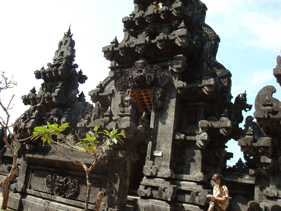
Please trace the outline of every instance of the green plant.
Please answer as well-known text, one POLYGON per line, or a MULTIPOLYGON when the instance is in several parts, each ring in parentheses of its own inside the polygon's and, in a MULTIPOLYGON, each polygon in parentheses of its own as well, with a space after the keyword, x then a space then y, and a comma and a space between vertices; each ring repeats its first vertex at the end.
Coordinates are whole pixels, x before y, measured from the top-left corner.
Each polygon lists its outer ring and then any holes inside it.
POLYGON ((31 139, 41 139, 45 145, 45 143, 52 145, 55 149, 58 155, 63 157, 74 164, 82 166, 86 174, 87 190, 87 194, 85 202, 85 210, 88 210, 89 198, 90 196, 91 184, 89 181, 89 175, 90 173, 103 156, 105 153, 105 147, 120 143, 122 145, 122 141, 121 136, 124 134, 118 133, 118 129, 114 129, 111 131, 104 130, 103 132, 98 132, 98 128, 99 127, 95 126, 93 135, 89 135, 87 134, 85 138, 81 139, 77 133, 76 135, 80 142, 73 144, 68 140, 72 137, 66 137, 63 133, 69 126, 69 123, 66 123, 60 126, 57 124, 51 124, 47 121, 47 125, 43 126, 35 127, 34 130, 33 135, 31 139), (93 163, 89 166, 82 162, 78 160, 74 160, 74 158, 63 152, 60 148, 65 148, 71 150, 68 152, 74 152, 85 153, 95 158, 93 163), (102 137, 107 139, 102 143, 99 142, 97 136, 102 137), (60 141, 55 140, 53 136, 59 137, 60 141))

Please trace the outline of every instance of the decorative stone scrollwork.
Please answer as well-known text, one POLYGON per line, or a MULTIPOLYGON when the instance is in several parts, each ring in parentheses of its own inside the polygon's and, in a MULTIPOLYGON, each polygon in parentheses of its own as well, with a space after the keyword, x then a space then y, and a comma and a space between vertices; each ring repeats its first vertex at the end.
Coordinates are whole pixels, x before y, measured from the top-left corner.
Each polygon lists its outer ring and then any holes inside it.
POLYGON ((180 46, 178 47, 182 47, 184 48, 188 46, 189 42, 189 40, 191 36, 183 20, 182 23, 178 26, 178 30, 174 32, 176 37, 175 41, 176 45, 180 46))
POLYGON ((72 179, 68 176, 66 177, 62 176, 58 176, 57 174, 52 175, 48 175, 46 178, 46 184, 51 194, 62 197, 67 198, 75 194, 78 188, 78 182, 76 179, 72 179))
POLYGON ((140 185, 139 189, 138 190, 138 195, 144 197, 150 197, 152 193, 152 189, 149 187, 145 187, 147 186, 140 185))
POLYGON ((246 112, 251 110, 252 106, 253 105, 247 104, 247 97, 246 90, 244 93, 237 95, 237 96, 234 103, 232 113, 232 118, 234 122, 234 123, 238 124, 242 122, 243 121, 243 117, 242 112, 243 110, 246 111, 246 112))
POLYGON ((176 195, 177 185, 170 185, 167 187, 159 187, 158 190, 158 196, 161 200, 162 199, 169 201, 172 201, 175 197, 176 195))
POLYGON ((156 107, 160 107, 161 103, 161 99, 164 93, 164 91, 169 81, 169 77, 167 73, 162 72, 162 69, 158 66, 150 66, 145 60, 141 59, 139 61, 135 62, 135 64, 132 68, 124 70, 121 77, 116 81, 116 86, 117 90, 121 92, 126 92, 128 88, 129 89, 143 89, 154 88, 153 99, 153 105, 156 107))
POLYGON ((187 58, 182 54, 174 56, 172 61, 169 62, 169 70, 174 72, 177 73, 183 73, 187 68, 187 64, 186 62, 187 58))

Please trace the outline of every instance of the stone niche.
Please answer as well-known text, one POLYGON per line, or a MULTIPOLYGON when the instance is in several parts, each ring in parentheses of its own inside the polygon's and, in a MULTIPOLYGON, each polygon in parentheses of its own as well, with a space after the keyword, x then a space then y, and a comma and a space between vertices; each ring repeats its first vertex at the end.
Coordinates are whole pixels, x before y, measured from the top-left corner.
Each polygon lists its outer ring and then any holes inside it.
MULTIPOLYGON (((97 125, 100 130, 118 128, 124 135, 124 144, 106 149, 106 155, 89 175, 92 185, 89 208, 93 209, 96 203, 98 192, 102 190, 107 194, 101 205, 101 210, 106 211, 128 210, 135 211, 182 211, 186 210, 195 211, 207 210, 206 195, 212 192, 211 176, 215 173, 222 173, 225 177, 230 196, 230 204, 227 210, 280 210, 280 184, 279 153, 280 102, 271 96, 275 91, 274 87, 265 87, 258 94, 255 105, 255 123, 252 116, 247 118, 244 129, 238 126, 243 120, 242 111, 249 111, 252 106, 247 103, 246 93, 241 93, 231 103, 231 74, 216 58, 220 38, 210 26, 205 23, 206 5, 199 0, 164 0, 157 2, 149 0, 134 0, 134 12, 123 18, 124 28, 124 37, 120 44, 116 38, 102 49, 106 59, 110 61, 109 75, 94 89, 89 92, 92 103, 86 102, 84 93, 78 90, 80 84, 86 82, 87 78, 74 62, 75 55, 74 42, 70 29, 64 35, 59 44, 52 63, 34 72, 36 78, 44 80, 38 92, 33 88, 22 99, 24 104, 31 106, 16 122, 15 129, 19 131, 18 138, 30 137, 35 126, 44 125, 47 121, 60 124, 69 122, 70 126, 65 134, 73 135, 77 130, 82 137, 92 132, 97 125), (233 154, 226 151, 226 142, 231 139, 236 139, 244 152, 246 163, 240 161, 234 166, 226 169, 226 162, 233 154)), ((9 207, 17 210, 83 210, 86 189, 85 176, 83 169, 58 156, 53 148, 38 141, 29 140, 22 144, 19 161, 21 168, 15 182, 11 187, 14 192, 10 194, 9 207)), ((0 174, 7 175, 11 160, 8 152, 2 152, 0 174)), ((93 158, 78 154, 70 155, 89 164, 93 158)), ((273 70, 278 82, 280 77, 280 57, 278 57, 278 66, 273 70)), ((77 142, 76 138, 72 138, 73 143, 77 142)))

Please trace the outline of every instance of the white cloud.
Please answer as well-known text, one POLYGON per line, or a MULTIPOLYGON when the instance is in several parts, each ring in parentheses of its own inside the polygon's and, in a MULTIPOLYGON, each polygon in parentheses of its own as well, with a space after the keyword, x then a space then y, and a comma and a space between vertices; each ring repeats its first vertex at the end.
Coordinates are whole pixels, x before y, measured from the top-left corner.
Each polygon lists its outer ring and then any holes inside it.
MULTIPOLYGON (((255 97, 261 88, 267 85, 268 84, 272 84, 273 81, 274 83, 276 79, 274 78, 272 69, 268 69, 264 70, 261 70, 249 73, 244 73, 243 77, 240 78, 242 79, 235 81, 237 82, 232 88, 232 92, 234 97, 238 94, 243 92, 246 90, 249 97, 255 97)), ((279 85, 277 84, 276 84, 277 86, 279 85)))
POLYGON ((224 39, 229 38, 245 46, 250 46, 266 50, 275 51, 279 51, 281 48, 280 38, 281 36, 281 17, 277 15, 277 9, 273 11, 265 7, 263 9, 264 2, 260 1, 256 1, 248 0, 250 1, 235 0, 237 1, 231 0, 226 1, 224 0, 204 0, 208 7, 207 16, 207 24, 210 24, 220 36, 224 39))
POLYGON ((255 86, 259 84, 264 84, 269 80, 275 79, 274 78, 273 73, 271 69, 267 69, 269 70, 264 70, 256 71, 250 82, 251 87, 252 86, 255 86))

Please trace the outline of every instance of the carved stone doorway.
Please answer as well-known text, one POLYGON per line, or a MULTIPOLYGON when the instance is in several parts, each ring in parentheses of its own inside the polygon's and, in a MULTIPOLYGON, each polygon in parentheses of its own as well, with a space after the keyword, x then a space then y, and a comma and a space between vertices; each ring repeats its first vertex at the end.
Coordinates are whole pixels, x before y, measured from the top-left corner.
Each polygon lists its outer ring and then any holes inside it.
POLYGON ((141 181, 144 176, 143 171, 143 166, 145 165, 145 161, 147 149, 147 144, 144 142, 142 142, 138 144, 137 148, 138 160, 134 163, 131 174, 129 190, 129 194, 132 195, 137 195, 137 191, 139 187, 141 181))
MULTIPOLYGON (((144 140, 137 144, 136 151, 138 157, 136 161, 133 166, 131 174, 129 190, 129 194, 133 195, 137 195, 137 191, 139 187, 141 181, 144 176, 143 171, 143 166, 145 165, 145 161, 147 152, 147 144, 148 144, 147 140, 144 140)), ((131 94, 134 100, 137 104, 137 116, 141 119, 144 117, 144 111, 145 113, 145 117, 146 121, 145 123, 150 126, 150 121, 152 108, 153 90, 154 89, 139 89, 135 90, 131 89, 131 94)))

